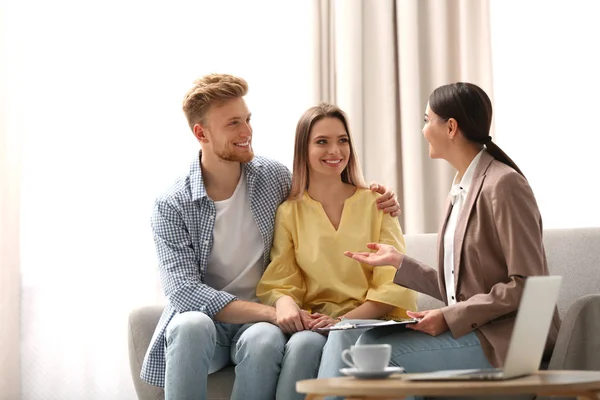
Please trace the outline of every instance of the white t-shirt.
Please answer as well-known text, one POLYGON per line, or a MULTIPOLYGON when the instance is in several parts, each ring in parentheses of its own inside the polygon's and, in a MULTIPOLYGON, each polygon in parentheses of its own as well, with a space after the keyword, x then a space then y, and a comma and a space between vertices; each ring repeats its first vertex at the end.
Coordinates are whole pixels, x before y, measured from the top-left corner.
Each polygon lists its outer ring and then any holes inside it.
POLYGON ((240 180, 232 196, 226 200, 214 202, 216 210, 216 218, 213 233, 213 246, 208 260, 204 283, 216 289, 230 293, 242 300, 257 301, 256 292, 256 287, 263 273, 263 259, 264 245, 257 224, 254 219, 251 211, 245 174, 242 168, 240 180))
POLYGON ((444 273, 447 297, 449 305, 456 303, 455 284, 454 245, 454 237, 458 218, 462 210, 470 187, 472 182, 473 176, 479 160, 484 150, 481 150, 470 163, 461 180, 457 185, 456 181, 458 173, 455 176, 450 193, 453 205, 444 234, 444 273))

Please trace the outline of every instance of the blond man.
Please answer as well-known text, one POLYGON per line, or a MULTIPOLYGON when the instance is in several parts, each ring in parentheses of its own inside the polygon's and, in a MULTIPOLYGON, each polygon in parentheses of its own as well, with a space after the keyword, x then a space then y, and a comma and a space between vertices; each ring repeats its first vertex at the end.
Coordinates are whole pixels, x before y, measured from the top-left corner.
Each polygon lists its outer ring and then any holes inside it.
MULTIPOLYGON (((192 163, 189 173, 176 181, 170 189, 156 200, 152 218, 152 226, 159 263, 160 276, 167 303, 151 342, 142 367, 141 378, 151 384, 164 387, 166 400, 206 398, 207 376, 231 363, 236 364, 236 377, 231 399, 275 399, 280 371, 285 368, 284 357, 288 336, 279 328, 275 308, 257 303, 256 287, 269 260, 277 207, 288 197, 291 181, 290 171, 279 162, 253 155, 251 116, 244 99, 249 87, 245 80, 230 75, 210 74, 197 80, 184 98, 183 109, 191 130, 202 148, 192 163)), ((392 193, 379 186, 377 190, 385 193, 379 206, 394 214, 398 212, 398 205, 392 193)))

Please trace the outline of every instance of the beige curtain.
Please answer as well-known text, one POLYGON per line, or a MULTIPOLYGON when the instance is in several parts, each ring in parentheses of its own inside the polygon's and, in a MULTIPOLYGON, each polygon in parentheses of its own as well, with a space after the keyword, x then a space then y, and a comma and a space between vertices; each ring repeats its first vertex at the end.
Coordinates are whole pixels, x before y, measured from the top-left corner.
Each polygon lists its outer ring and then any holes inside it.
POLYGON ((19 315, 20 291, 19 256, 19 182, 20 160, 18 140, 14 135, 9 135, 8 125, 10 120, 8 113, 9 106, 6 95, 9 81, 7 72, 8 58, 4 38, 6 37, 4 8, 0 7, 0 400, 16 400, 20 398, 20 346, 19 333, 20 319, 19 315))
POLYGON ((352 130, 367 181, 376 181, 396 188, 403 212, 400 220, 406 233, 436 232, 442 216, 442 209, 455 172, 445 161, 429 160, 427 143, 421 133, 423 115, 429 94, 440 85, 457 81, 468 81, 478 84, 492 96, 488 0, 314 0, 315 19, 319 21, 315 38, 317 82, 315 95, 322 101, 334 102, 349 114, 352 130))

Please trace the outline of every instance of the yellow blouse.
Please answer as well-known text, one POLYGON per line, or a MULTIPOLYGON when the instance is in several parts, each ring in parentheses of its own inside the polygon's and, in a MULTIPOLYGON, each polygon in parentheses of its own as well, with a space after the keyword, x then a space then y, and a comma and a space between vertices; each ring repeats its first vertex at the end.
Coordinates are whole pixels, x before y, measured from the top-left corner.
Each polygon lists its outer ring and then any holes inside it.
POLYGON ((357 189, 354 195, 346 200, 338 229, 334 228, 320 203, 314 200, 305 192, 301 200, 287 201, 281 204, 277 210, 271 260, 257 287, 257 295, 262 304, 273 305, 283 294, 292 297, 300 307, 310 312, 318 312, 334 317, 346 314, 368 300, 396 306, 392 312, 383 318, 407 318, 405 310, 416 310, 416 293, 392 283, 396 270, 393 266, 381 267, 372 267, 344 256, 344 251, 351 250, 355 251, 366 250, 366 243, 375 242, 393 245, 401 252, 405 252, 405 242, 397 219, 377 209, 375 204, 378 195, 367 189, 357 189))

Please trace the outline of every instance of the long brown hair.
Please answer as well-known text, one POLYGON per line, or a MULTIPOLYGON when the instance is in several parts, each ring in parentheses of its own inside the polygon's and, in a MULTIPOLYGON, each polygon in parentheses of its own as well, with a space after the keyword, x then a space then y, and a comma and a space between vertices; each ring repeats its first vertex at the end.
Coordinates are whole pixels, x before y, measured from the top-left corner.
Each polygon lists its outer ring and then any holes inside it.
POLYGON ((347 166, 341 173, 342 182, 350 184, 358 187, 366 187, 349 128, 348 119, 345 113, 338 107, 334 105, 326 103, 322 103, 317 106, 312 107, 305 111, 297 123, 295 141, 292 183, 289 199, 293 200, 300 199, 307 188, 309 184, 309 174, 308 151, 310 134, 315 123, 324 118, 336 118, 342 123, 348 136, 348 141, 350 149, 350 154, 347 166))
POLYGON ((492 140, 489 134, 492 118, 492 106, 491 101, 485 91, 475 84, 463 82, 458 82, 441 86, 434 90, 429 99, 429 106, 433 112, 446 121, 452 117, 456 120, 461 131, 468 140, 484 145, 489 153, 497 160, 511 167, 524 177, 523 173, 510 157, 498 146, 492 140))

